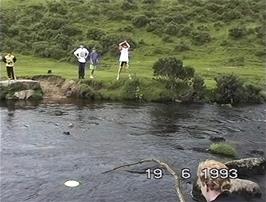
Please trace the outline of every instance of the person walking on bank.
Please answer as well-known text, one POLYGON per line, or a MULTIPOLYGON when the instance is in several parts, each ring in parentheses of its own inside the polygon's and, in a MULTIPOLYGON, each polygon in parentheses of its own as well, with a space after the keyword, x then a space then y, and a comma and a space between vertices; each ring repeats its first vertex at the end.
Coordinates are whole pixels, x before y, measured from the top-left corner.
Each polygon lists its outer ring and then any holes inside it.
POLYGON ((97 53, 95 48, 93 48, 91 53, 90 56, 90 67, 89 65, 90 71, 90 78, 93 79, 94 77, 94 72, 99 62, 99 54, 97 53))
POLYGON ((74 53, 74 54, 77 58, 79 63, 79 79, 84 79, 85 73, 85 69, 86 59, 89 55, 89 51, 85 48, 83 47, 85 46, 81 45, 80 46, 74 53))
POLYGON ((118 71, 117 80, 119 80, 121 71, 122 71, 122 69, 125 65, 125 67, 129 73, 129 79, 131 79, 131 77, 129 69, 129 56, 128 51, 130 47, 129 43, 126 40, 122 42, 119 45, 120 54, 119 63, 119 67, 118 71))
POLYGON ((9 52, 6 56, 3 57, 3 62, 7 63, 6 64, 6 68, 9 81, 10 79, 15 80, 16 80, 16 78, 14 70, 14 66, 16 61, 16 57, 11 53, 13 52, 9 52))

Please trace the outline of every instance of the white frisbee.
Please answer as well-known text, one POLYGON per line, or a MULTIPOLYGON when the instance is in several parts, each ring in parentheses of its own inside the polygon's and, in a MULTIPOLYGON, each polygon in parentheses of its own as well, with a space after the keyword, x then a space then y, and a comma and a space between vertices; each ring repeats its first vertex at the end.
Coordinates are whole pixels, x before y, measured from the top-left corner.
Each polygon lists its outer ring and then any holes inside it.
POLYGON ((68 187, 76 187, 80 185, 81 184, 77 181, 71 180, 66 181, 64 184, 64 185, 68 187))

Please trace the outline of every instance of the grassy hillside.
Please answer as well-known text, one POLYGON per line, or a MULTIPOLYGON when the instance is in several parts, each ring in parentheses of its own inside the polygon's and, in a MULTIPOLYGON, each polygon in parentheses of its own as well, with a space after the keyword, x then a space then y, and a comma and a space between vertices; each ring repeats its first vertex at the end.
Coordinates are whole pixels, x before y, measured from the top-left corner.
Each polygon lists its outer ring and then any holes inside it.
MULTIPOLYGON (((103 55, 102 64, 97 79, 111 81, 115 76, 118 56, 117 47, 119 41, 127 39, 132 44, 131 61, 132 71, 139 77, 152 78, 152 65, 159 58, 165 56, 174 56, 183 60, 185 65, 193 66, 206 80, 208 86, 213 88, 214 82, 213 78, 218 74, 234 72, 250 82, 264 85, 264 79, 265 69, 264 65, 265 47, 264 25, 265 17, 264 11, 266 7, 264 0, 140 0, 67 0, 48 1, 2 0, 1 19, 2 43, 0 47, 2 54, 12 48, 18 56, 17 73, 22 75, 45 74, 49 68, 58 74, 71 78, 76 78, 76 71, 74 63, 73 50, 81 43, 90 48, 95 46, 103 55), (51 59, 39 59, 39 57, 51 59)), ((5 75, 3 67, 0 74, 5 75)))

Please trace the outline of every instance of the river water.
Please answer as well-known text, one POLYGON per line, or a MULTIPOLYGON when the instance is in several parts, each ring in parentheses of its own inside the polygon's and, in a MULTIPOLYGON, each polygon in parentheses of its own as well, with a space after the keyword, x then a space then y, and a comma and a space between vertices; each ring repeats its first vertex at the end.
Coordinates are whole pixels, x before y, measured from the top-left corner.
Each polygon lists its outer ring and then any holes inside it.
MULTIPOLYGON (((223 157, 203 152, 212 142, 208 139, 212 136, 221 136, 234 145, 239 153, 239 158, 258 156, 265 152, 266 138, 266 105, 247 106, 232 108, 213 105, 151 104, 91 103, 55 102, 35 104, 26 103, 12 104, 1 103, 1 202, 19 202, 23 201, 32 202, 46 201, 57 202, 85 202, 89 201, 106 202, 134 201, 141 202, 168 201, 166 202, 178 201, 176 196, 173 177, 165 172, 161 179, 148 179, 145 170, 149 168, 155 169, 156 165, 151 163, 129 167, 103 174, 103 172, 124 164, 133 163, 141 160, 154 158, 169 163, 178 173, 183 168, 190 168, 192 177, 182 181, 182 189, 188 201, 193 201, 190 195, 191 187, 199 161, 207 159, 214 159, 223 161, 230 160, 223 157), (66 187, 63 183, 68 180, 75 180, 80 182, 80 186, 73 188, 66 187)), ((264 193, 261 199, 251 200, 260 202, 265 201, 266 176, 256 176, 253 180, 259 183, 264 193)))

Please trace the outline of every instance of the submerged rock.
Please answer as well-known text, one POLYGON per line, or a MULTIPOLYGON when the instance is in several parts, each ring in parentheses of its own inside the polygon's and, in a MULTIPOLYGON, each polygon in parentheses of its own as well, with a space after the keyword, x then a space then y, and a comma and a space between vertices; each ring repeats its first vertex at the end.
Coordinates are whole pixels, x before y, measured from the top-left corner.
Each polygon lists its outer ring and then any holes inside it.
POLYGON ((63 134, 66 135, 70 135, 70 132, 68 131, 64 131, 63 134))
POLYGON ((31 90, 25 90, 19 91, 14 93, 14 97, 15 97, 21 100, 28 99, 34 95, 34 90, 30 89, 31 90))
POLYGON ((265 174, 266 168, 266 163, 265 158, 261 158, 249 158, 237 160, 230 161, 224 164, 230 169, 237 169, 238 173, 238 176, 242 177, 243 176, 249 177, 255 175, 261 175, 265 174))
POLYGON ((208 139, 213 142, 224 142, 227 140, 223 137, 219 136, 212 136, 208 139))

